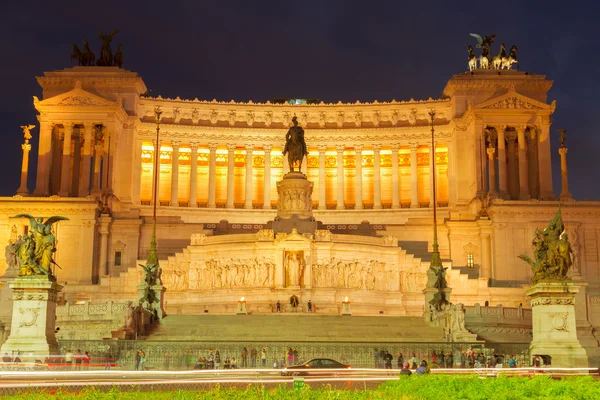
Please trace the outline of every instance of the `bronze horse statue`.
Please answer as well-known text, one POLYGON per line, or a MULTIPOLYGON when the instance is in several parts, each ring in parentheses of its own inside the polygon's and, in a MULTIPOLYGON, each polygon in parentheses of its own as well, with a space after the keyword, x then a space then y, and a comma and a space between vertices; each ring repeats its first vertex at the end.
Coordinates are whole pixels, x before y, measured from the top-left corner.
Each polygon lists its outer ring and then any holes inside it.
POLYGON ((306 144, 304 140, 304 131, 302 127, 298 126, 297 118, 295 115, 292 120, 293 126, 288 131, 286 135, 286 143, 283 151, 283 155, 288 155, 288 160, 290 168, 290 172, 294 172, 294 168, 296 164, 299 172, 304 157, 308 155, 306 144))
POLYGON ((81 52, 77 46, 76 44, 72 44, 72 51, 71 60, 71 64, 73 64, 73 60, 74 60, 79 64, 77 65, 82 65, 82 56, 81 52))
POLYGON ((95 60, 95 56, 93 52, 90 50, 88 42, 85 40, 83 40, 83 49, 81 53, 81 63, 79 63, 83 66, 90 66, 94 65, 95 60))

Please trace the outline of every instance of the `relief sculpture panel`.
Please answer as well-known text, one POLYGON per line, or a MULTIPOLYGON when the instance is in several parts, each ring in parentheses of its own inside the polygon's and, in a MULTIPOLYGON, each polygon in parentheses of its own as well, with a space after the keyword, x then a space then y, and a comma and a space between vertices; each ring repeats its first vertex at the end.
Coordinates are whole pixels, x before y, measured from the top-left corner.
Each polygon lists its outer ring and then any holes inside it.
POLYGON ((214 259, 209 260, 195 268, 190 269, 190 289, 197 290, 207 290, 227 288, 235 288, 272 287, 274 282, 275 264, 272 260, 263 257, 259 258, 244 259, 234 258, 228 260, 214 259))
POLYGON ((399 291, 399 271, 391 264, 375 260, 370 260, 365 262, 358 260, 344 260, 333 257, 328 260, 322 260, 312 266, 313 281, 314 287, 331 288, 343 288, 364 290, 387 291, 399 291))

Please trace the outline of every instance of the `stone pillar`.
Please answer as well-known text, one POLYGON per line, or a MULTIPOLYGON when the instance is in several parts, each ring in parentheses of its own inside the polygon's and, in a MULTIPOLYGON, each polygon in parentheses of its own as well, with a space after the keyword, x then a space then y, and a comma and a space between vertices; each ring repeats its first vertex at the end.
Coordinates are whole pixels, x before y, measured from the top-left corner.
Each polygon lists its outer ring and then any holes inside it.
POLYGON ((560 195, 560 199, 563 200, 567 199, 571 199, 571 194, 569 190, 568 183, 567 158, 566 158, 568 149, 565 147, 561 147, 558 151, 560 155, 561 161, 561 182, 562 186, 560 195))
POLYGON ((539 198, 542 200, 554 200, 555 196, 553 190, 551 156, 550 135, 549 131, 550 127, 549 117, 543 117, 541 127, 537 129, 538 135, 538 165, 540 188, 539 189, 540 194, 539 198))
POLYGON ((345 209, 344 198, 344 165, 343 154, 345 147, 344 145, 336 145, 337 157, 337 204, 336 209, 341 210, 345 209))
POLYGON ((496 187, 496 174, 495 157, 495 153, 496 149, 493 147, 487 147, 488 162, 489 184, 489 191, 490 195, 495 196, 497 192, 496 187))
POLYGON ((227 144, 228 154, 228 161, 227 184, 227 198, 226 207, 230 209, 235 208, 234 199, 235 194, 234 190, 235 158, 235 153, 236 145, 232 144, 227 144))
POLYGON ((355 209, 363 209, 362 192, 362 153, 363 145, 354 145, 355 153, 355 209))
POLYGON ((110 272, 108 260, 108 239, 110 230, 109 229, 112 222, 112 218, 107 214, 101 214, 100 219, 99 234, 100 232, 100 247, 99 262, 98 269, 100 274, 106 276, 110 275, 110 272))
POLYGON ((551 368, 588 368, 588 357, 585 350, 581 345, 578 339, 575 306, 575 297, 579 290, 579 286, 571 282, 538 282, 525 291, 531 301, 533 337, 530 346, 530 355, 551 355, 551 368))
POLYGON ((480 278, 488 279, 492 278, 492 243, 491 239, 492 231, 492 221, 488 219, 479 219, 477 222, 480 230, 479 239, 480 237, 481 259, 479 262, 480 268, 480 278))
POLYGON ((78 196, 83 197, 90 195, 90 179, 92 156, 93 128, 93 124, 87 122, 84 126, 84 141, 83 150, 82 165, 79 192, 78 196))
POLYGON ((100 178, 101 180, 100 171, 101 161, 103 153, 103 148, 102 143, 97 139, 94 148, 95 153, 94 158, 94 164, 93 181, 92 194, 95 196, 99 196, 101 192, 100 191, 100 178))
POLYGON ((507 176, 508 182, 508 193, 510 198, 514 199, 518 198, 519 187, 518 182, 518 167, 516 163, 515 143, 517 139, 516 135, 512 132, 509 132, 506 136, 508 147, 508 172, 507 176))
POLYGON ((216 157, 217 143, 209 143, 209 170, 208 193, 208 199, 207 208, 216 208, 216 157))
POLYGON ((246 164, 245 173, 246 177, 245 192, 245 202, 244 209, 253 209, 252 198, 252 194, 253 160, 253 151, 254 145, 249 144, 245 146, 246 152, 246 164))
POLYGON ((156 199, 153 198, 152 201, 156 200, 157 206, 160 206, 160 167, 161 163, 160 158, 160 152, 161 144, 156 142, 156 140, 153 140, 154 150, 154 156, 159 158, 153 162, 153 170, 152 193, 152 197, 156 191, 156 199), (158 167, 155 170, 154 166, 158 167), (156 189, 154 186, 156 183, 156 189))
POLYGON ((27 187, 28 169, 28 165, 29 153, 31 149, 31 144, 29 144, 29 138, 24 141, 26 142, 21 145, 23 153, 21 174, 20 185, 17 191, 17 194, 22 195, 28 195, 29 191, 27 187))
POLYGON ((178 196, 179 186, 179 163, 180 141, 172 141, 172 163, 171 186, 171 191, 170 206, 175 207, 179 206, 178 196))
POLYGON ((434 180, 434 174, 437 179, 436 172, 437 174, 437 168, 434 168, 435 147, 434 146, 433 148, 431 144, 428 144, 429 154, 429 160, 430 182, 430 198, 429 207, 433 208, 434 190, 435 190, 433 182, 434 180))
POLYGON ((52 139, 53 125, 51 122, 42 120, 39 116, 40 126, 39 144, 38 153, 38 160, 36 182, 36 187, 34 191, 34 196, 49 196, 50 171, 52 160, 52 139))
POLYGON ((519 182, 520 186, 519 195, 519 199, 524 200, 528 200, 531 198, 529 188, 529 176, 527 155, 525 134, 526 126, 522 125, 516 127, 518 136, 518 150, 519 168, 519 182))
POLYGON ((71 156, 71 139, 73 131, 73 123, 64 123, 64 140, 63 144, 61 178, 61 183, 60 190, 58 194, 63 197, 68 197, 69 195, 71 170, 70 166, 71 156))
POLYGON ((18 277, 9 285, 13 292, 13 310, 10 336, 2 346, 0 352, 10 354, 20 352, 20 357, 23 362, 32 362, 38 359, 43 359, 49 355, 59 354, 58 346, 55 335, 56 323, 56 306, 58 293, 62 290, 62 286, 57 284, 53 277, 35 275, 37 276, 18 277))
POLYGON ((400 208, 399 199, 399 157, 398 153, 399 149, 399 144, 391 144, 392 158, 392 209, 396 209, 400 208))
POLYGON ((418 143, 410 143, 411 157, 411 203, 410 208, 419 208, 418 193, 418 160, 417 155, 418 143))
POLYGON ((327 209, 326 202, 326 174, 325 169, 326 151, 327 147, 324 145, 318 145, 319 157, 319 200, 318 209, 323 210, 327 209))
POLYGON ((198 156, 197 152, 198 148, 198 143, 192 142, 189 145, 191 150, 190 161, 190 188, 189 207, 197 207, 197 176, 198 156))
POLYGON ((271 157, 272 145, 263 145, 264 155, 264 166, 263 201, 263 209, 271 209, 271 157))
POLYGON ((498 163, 499 185, 499 191, 500 197, 504 198, 508 198, 508 189, 506 157, 505 126, 496 126, 495 128, 497 133, 498 149, 498 157, 497 155, 498 163))
POLYGON ((381 144, 376 144, 372 146, 374 154, 374 170, 373 174, 374 184, 374 202, 373 209, 382 209, 381 198, 381 160, 380 156, 381 144))

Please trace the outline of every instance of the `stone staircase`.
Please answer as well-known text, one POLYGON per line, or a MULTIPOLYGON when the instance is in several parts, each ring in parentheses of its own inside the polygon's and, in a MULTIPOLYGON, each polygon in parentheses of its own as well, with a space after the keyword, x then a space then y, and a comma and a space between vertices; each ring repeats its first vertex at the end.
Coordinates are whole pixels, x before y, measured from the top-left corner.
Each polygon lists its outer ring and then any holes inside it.
POLYGON ((250 340, 255 341, 280 341, 307 342, 311 341, 332 342, 439 342, 444 341, 442 328, 431 327, 420 317, 360 316, 347 316, 292 314, 279 314, 275 315, 169 315, 147 336, 147 340, 162 340, 236 341, 250 340))

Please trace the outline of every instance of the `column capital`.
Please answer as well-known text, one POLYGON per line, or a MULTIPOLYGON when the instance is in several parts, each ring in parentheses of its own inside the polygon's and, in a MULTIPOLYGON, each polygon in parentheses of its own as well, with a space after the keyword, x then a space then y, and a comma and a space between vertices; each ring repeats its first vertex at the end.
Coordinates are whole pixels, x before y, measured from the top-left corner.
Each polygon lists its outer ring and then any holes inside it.
POLYGON ((234 152, 237 146, 234 144, 226 144, 228 152, 234 152))
POLYGON ((514 142, 517 138, 517 133, 512 131, 506 131, 506 140, 510 142, 514 142))
POLYGON ((355 153, 362 153, 363 147, 363 145, 361 144, 356 145, 355 143, 354 147, 355 153))
POLYGON ((181 141, 176 140, 172 140, 171 142, 171 146, 173 149, 174 150, 178 150, 180 149, 181 141))
POLYGON ((246 152, 248 153, 252 153, 254 149, 254 145, 252 144, 246 144, 245 147, 246 152))
POLYGON ((327 146, 325 145, 318 145, 317 148, 319 153, 325 153, 327 149, 327 146))
POLYGON ((198 142, 191 142, 188 144, 191 150, 193 151, 197 151, 199 145, 198 142))
POLYGON ((393 144, 391 144, 390 147, 393 153, 394 152, 398 152, 400 147, 401 146, 397 143, 393 144))
POLYGON ((374 152, 380 152, 381 148, 381 144, 374 144, 370 146, 374 152))
POLYGON ((496 149, 493 147, 489 147, 486 149, 489 159, 492 160, 493 160, 496 149))
POLYGON ((514 128, 517 132, 519 134, 520 134, 524 133, 527 128, 527 125, 521 124, 517 125, 515 125, 514 128))
POLYGON ((212 152, 216 151, 218 146, 218 144, 216 143, 209 143, 208 146, 209 150, 212 152))
POLYGON ((263 147, 263 151, 266 153, 270 153, 272 151, 272 147, 274 147, 270 144, 266 144, 261 147, 263 147))
POLYGON ((558 149, 558 153, 562 156, 565 156, 567 154, 568 150, 568 148, 564 147, 558 149))
POLYGON ((341 144, 339 144, 335 146, 337 152, 339 153, 343 153, 345 149, 345 145, 341 144))
POLYGON ((30 151, 32 146, 30 145, 32 144, 25 144, 25 143, 21 145, 22 149, 24 152, 28 152, 30 151))
POLYGON ((491 125, 497 132, 497 133, 506 131, 507 127, 507 125, 505 124, 493 124, 495 125, 491 125))
POLYGON ((411 142, 410 144, 409 142, 409 147, 411 151, 412 152, 416 152, 418 150, 419 144, 420 143, 415 142, 411 142))
POLYGON ((65 130, 73 130, 74 126, 75 125, 73 121, 63 121, 62 124, 65 130))

